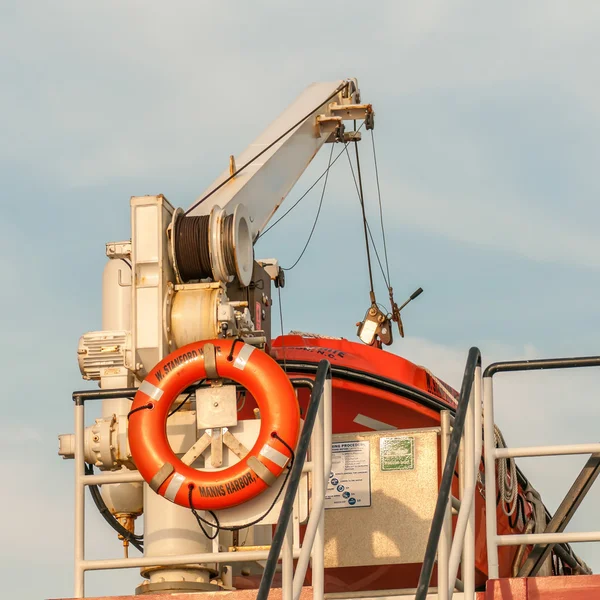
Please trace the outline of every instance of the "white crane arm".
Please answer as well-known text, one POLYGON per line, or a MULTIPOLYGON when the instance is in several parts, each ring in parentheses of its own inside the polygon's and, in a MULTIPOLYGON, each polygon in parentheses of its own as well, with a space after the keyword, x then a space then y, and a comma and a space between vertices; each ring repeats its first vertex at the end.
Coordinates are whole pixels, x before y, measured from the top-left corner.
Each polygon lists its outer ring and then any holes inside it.
POLYGON ((225 210, 226 214, 232 214, 238 205, 244 205, 249 215, 252 240, 262 231, 323 144, 329 140, 336 130, 343 133, 342 121, 346 119, 362 119, 372 112, 371 106, 358 104, 360 99, 356 80, 341 80, 333 82, 312 84, 243 152, 230 160, 230 168, 221 174, 188 211, 189 216, 207 215, 215 205, 225 210), (257 159, 253 159, 262 152, 257 159))

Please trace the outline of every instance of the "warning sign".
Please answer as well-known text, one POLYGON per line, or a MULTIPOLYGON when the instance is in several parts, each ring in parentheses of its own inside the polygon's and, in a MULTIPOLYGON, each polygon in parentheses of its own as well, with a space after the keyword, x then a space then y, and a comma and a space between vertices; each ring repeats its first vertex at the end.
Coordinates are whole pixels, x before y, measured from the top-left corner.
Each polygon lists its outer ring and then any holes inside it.
POLYGON ((349 442, 341 442, 332 444, 332 465, 325 497, 325 508, 354 508, 371 506, 370 463, 370 443, 366 441, 351 441, 349 442))
POLYGON ((382 437, 380 440, 380 467, 382 471, 396 471, 413 470, 415 465, 414 437, 382 437))

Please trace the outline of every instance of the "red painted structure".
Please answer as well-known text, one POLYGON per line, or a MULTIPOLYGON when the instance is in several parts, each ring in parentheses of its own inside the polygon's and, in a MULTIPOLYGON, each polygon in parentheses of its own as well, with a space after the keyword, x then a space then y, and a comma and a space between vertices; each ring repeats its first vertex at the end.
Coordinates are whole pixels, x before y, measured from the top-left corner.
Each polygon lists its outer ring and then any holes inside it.
MULTIPOLYGON (((597 600, 600 596, 600 575, 589 575, 585 576, 550 577, 488 580, 485 591, 477 594, 477 600, 597 600)), ((256 590, 237 590, 232 592, 177 594, 158 594, 152 595, 152 600, 256 600, 256 590)), ((141 596, 128 596, 88 598, 88 600, 138 600, 141 596)), ((312 588, 304 587, 299 600, 313 600, 312 588)), ((282 600, 281 589, 273 588, 269 595, 270 600, 282 600)))

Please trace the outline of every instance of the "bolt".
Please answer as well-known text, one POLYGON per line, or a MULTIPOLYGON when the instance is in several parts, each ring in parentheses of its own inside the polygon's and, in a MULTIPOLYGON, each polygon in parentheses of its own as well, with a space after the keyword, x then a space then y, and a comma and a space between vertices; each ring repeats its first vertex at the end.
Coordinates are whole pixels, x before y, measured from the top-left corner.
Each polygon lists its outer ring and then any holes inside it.
POLYGON ((218 402, 214 402, 214 405, 212 406, 217 407, 219 406, 218 402))

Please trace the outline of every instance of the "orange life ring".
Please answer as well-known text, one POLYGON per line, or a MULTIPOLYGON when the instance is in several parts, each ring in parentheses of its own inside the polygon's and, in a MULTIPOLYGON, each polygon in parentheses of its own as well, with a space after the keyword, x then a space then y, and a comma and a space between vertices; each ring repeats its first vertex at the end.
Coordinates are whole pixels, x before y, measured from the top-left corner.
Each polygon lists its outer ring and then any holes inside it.
POLYGON ((135 396, 130 414, 128 438, 132 456, 138 470, 154 491, 178 505, 203 510, 220 510, 235 506, 254 498, 274 483, 292 456, 282 439, 292 450, 296 448, 300 426, 299 405, 292 385, 281 367, 266 353, 239 341, 219 339, 189 344, 172 353, 156 366, 141 384, 135 396), (238 463, 223 470, 199 470, 185 464, 175 455, 168 442, 166 431, 166 420, 173 402, 187 387, 204 378, 213 379, 218 378, 232 380, 244 386, 256 400, 260 411, 261 423, 258 439, 248 454, 238 463))

